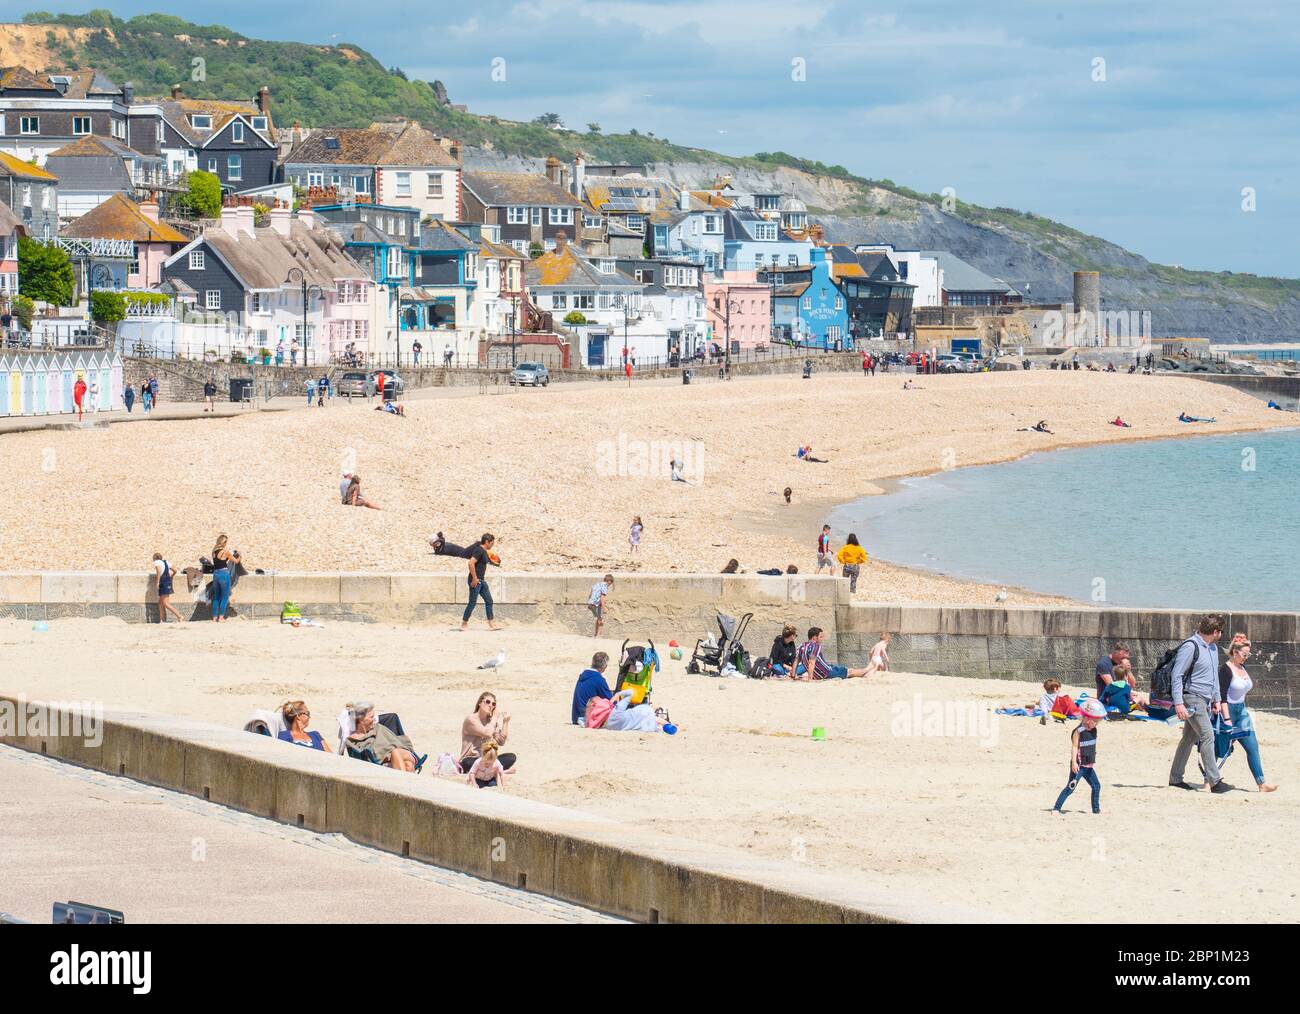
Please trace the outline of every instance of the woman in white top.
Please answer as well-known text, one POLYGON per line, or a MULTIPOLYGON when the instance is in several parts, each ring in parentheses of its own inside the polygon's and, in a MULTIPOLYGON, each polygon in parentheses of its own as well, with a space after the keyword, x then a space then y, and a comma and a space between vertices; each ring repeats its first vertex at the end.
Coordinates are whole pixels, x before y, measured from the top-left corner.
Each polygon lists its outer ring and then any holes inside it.
POLYGON ((1240 743, 1245 751, 1250 769, 1261 792, 1274 792, 1278 786, 1266 782, 1260 758, 1258 742, 1250 713, 1244 700, 1254 685, 1244 665, 1251 653, 1251 644, 1244 634, 1235 634, 1230 646, 1228 658, 1219 668, 1220 695, 1228 706, 1231 726, 1220 722, 1215 737, 1215 755, 1220 767, 1231 753, 1235 743, 1240 743))

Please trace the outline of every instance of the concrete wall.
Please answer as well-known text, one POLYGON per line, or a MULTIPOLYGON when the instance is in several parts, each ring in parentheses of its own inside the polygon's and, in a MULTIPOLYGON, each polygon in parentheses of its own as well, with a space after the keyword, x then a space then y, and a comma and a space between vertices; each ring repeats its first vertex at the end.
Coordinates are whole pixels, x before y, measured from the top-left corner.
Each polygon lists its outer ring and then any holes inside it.
POLYGON ((1188 376, 1234 388, 1266 402, 1272 400, 1282 405, 1285 410, 1295 412, 1300 410, 1300 376, 1252 376, 1199 373, 1187 373, 1188 376))
POLYGON ((787 862, 765 860, 713 845, 631 829, 613 820, 504 794, 468 791, 461 780, 411 776, 352 759, 295 748, 261 736, 177 717, 107 709, 99 717, 100 736, 85 736, 80 704, 37 704, 0 693, 0 743, 203 798, 239 810, 324 833, 340 833, 364 845, 644 922, 986 922, 991 915, 906 894, 882 878, 829 876, 787 862))
MULTIPOLYGON (((861 665, 881 630, 896 635, 890 652, 896 669, 1037 683, 1050 674, 1070 685, 1089 686, 1096 660, 1117 640, 1131 647, 1141 688, 1164 652, 1194 631, 1200 613, 1171 610, 897 605, 850 602, 845 579, 796 576, 641 574, 617 578, 607 636, 641 639, 671 631, 688 650, 696 637, 717 631, 716 613, 755 615, 745 644, 754 657, 765 654, 782 623, 824 627, 832 636, 831 653, 843 661, 861 665)), ((253 619, 278 618, 283 601, 297 602, 310 618, 357 622, 448 623, 461 613, 468 597, 465 580, 457 573, 281 573, 243 577, 234 591, 232 612, 253 619)), ((0 617, 35 621, 74 616, 117 617, 130 622, 157 622, 156 593, 151 574, 99 572, 0 573, 0 617)), ((1252 705, 1262 709, 1300 715, 1300 615, 1289 613, 1229 613, 1228 632, 1246 631, 1254 642, 1252 705)), ((488 575, 496 605, 514 623, 546 625, 582 634, 590 631, 587 595, 600 574, 493 574, 488 575)), ((200 620, 208 615, 181 591, 172 602, 200 620)))

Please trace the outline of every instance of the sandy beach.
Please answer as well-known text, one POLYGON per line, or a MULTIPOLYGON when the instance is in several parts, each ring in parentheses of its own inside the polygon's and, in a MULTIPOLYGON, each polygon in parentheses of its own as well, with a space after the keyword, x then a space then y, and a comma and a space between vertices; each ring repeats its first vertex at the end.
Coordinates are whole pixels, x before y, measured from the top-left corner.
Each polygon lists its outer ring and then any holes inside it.
MULTIPOLYGON (((811 573, 817 532, 830 506, 879 491, 885 479, 999 461, 1050 448, 1294 425, 1294 418, 1232 389, 1187 378, 1038 371, 914 378, 920 389, 903 390, 904 375, 819 374, 807 381, 789 375, 683 385, 590 383, 452 397, 412 394, 405 420, 374 411, 373 403, 336 401, 325 409, 11 434, 3 440, 15 508, 0 523, 0 567, 6 570, 146 570, 155 550, 181 568, 210 551, 216 533, 227 532, 250 566, 276 570, 416 571, 457 568, 460 562, 433 557, 425 541, 438 528, 462 543, 493 530, 507 570, 718 571, 734 556, 745 571, 791 564, 811 573), (376 512, 340 506, 337 477, 346 470, 361 473, 363 493, 385 509, 376 512), (640 554, 629 554, 628 527, 638 513, 646 526, 640 554), (669 481, 666 463, 675 455, 684 458, 689 485, 669 481), (1215 424, 1192 427, 1177 421, 1179 411, 1219 418, 1215 424), (829 464, 799 462, 794 452, 802 442, 829 464), (1015 432, 1045 418, 1056 435, 1015 432), (1130 430, 1107 425, 1118 414, 1133 424, 1130 430), (790 507, 780 495, 786 485, 794 491, 790 507)), ((989 602, 993 588, 873 562, 863 571, 858 597, 878 601, 989 602)), ((1060 602, 1050 596, 1017 593, 1013 602, 1060 602)))
MULTIPOLYGON (((1065 780, 1069 726, 990 716, 992 707, 1037 696, 1032 684, 889 673, 877 678, 810 685, 690 676, 674 661, 656 678, 655 699, 681 728, 675 737, 580 730, 567 724, 574 677, 596 647, 617 653, 617 643, 521 627, 456 634, 451 623, 421 627, 345 624, 303 630, 252 621, 160 627, 103 620, 54 620, 43 633, 20 621, 0 621, 0 646, 7 663, 0 687, 35 699, 100 700, 239 727, 251 711, 302 696, 314 712, 313 726, 336 741, 334 717, 344 704, 363 695, 399 713, 419 750, 456 751, 460 724, 483 689, 493 690, 512 719, 508 748, 521 758, 507 792, 618 818, 632 825, 779 858, 1016 919, 1039 921, 1294 921, 1300 917, 1300 878, 1289 844, 1300 814, 1300 743, 1294 720, 1256 712, 1265 772, 1282 787, 1275 794, 1183 792, 1165 786, 1178 730, 1154 722, 1104 726, 1097 755, 1104 814, 1091 815, 1085 789, 1076 790, 1063 817, 1048 812, 1065 780), (1189 880, 1171 865, 1169 828, 1176 828, 1179 855, 1231 856, 1230 873, 1189 880), (504 646, 510 659, 499 674, 478 673, 474 667, 504 646), (812 727, 825 727, 826 742, 811 741, 812 727)), ((1237 786, 1252 786, 1241 751, 1227 761, 1224 776, 1237 786)), ((649 635, 686 641, 701 632, 653 630, 649 635)))

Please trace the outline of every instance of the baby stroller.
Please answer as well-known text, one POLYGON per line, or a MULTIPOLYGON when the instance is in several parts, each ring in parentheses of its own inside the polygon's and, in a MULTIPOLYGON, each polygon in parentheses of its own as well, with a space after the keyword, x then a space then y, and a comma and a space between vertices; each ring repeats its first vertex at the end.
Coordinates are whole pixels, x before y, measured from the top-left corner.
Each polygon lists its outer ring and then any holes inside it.
POLYGON ((720 631, 720 638, 716 643, 712 637, 697 640, 691 659, 686 668, 687 673, 698 674, 721 675, 723 669, 729 664, 743 674, 749 671, 749 653, 744 649, 742 638, 752 618, 753 613, 746 613, 738 620, 718 612, 717 619, 720 631))
POLYGON ((621 650, 619 672, 615 692, 627 687, 632 690, 631 706, 635 706, 644 703, 649 699, 653 674, 660 668, 659 658, 652 640, 648 640, 648 647, 637 645, 630 647, 625 639, 621 650))

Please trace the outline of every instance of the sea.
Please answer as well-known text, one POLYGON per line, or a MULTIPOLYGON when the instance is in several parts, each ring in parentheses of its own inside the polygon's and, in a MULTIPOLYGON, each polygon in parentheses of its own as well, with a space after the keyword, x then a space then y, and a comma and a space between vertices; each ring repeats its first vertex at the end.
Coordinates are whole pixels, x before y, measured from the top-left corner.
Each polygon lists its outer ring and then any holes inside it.
POLYGON ((872 557, 968 579, 1051 593, 1098 605, 1253 611, 1300 611, 1300 429, 1148 441, 1037 453, 1013 462, 959 469, 900 481, 895 492, 849 502, 833 511, 830 520, 837 543, 852 530, 872 557))
POLYGON ((1257 355, 1266 361, 1277 361, 1281 360, 1294 361, 1300 361, 1300 348, 1294 347, 1279 348, 1275 346, 1244 347, 1235 345, 1231 347, 1232 354, 1257 355))

